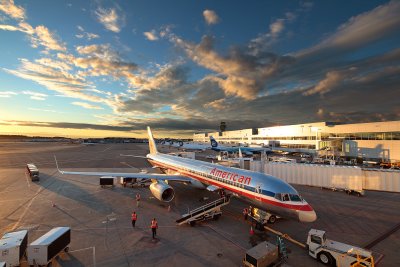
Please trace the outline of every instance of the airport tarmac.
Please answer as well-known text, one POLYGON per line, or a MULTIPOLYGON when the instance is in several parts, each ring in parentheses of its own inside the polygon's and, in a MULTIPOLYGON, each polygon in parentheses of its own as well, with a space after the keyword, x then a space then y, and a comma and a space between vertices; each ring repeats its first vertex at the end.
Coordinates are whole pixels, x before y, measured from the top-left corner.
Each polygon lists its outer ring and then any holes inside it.
MULTIPOLYGON (((192 227, 185 225, 176 227, 175 220, 188 211, 219 197, 216 193, 196 189, 177 183, 171 183, 175 190, 175 199, 169 204, 163 203, 154 198, 148 188, 124 188, 117 184, 114 188, 100 188, 98 177, 62 175, 56 171, 53 155, 57 156, 61 169, 97 171, 95 170, 136 172, 143 168, 151 167, 145 159, 119 156, 122 154, 147 155, 147 144, 101 144, 90 146, 55 143, 0 143, 0 234, 17 229, 29 229, 29 243, 52 228, 58 226, 68 226, 72 228, 72 240, 69 253, 57 260, 56 266, 240 266, 246 250, 256 243, 265 240, 275 243, 276 237, 271 232, 257 232, 254 236, 249 235, 250 223, 243 220, 242 211, 246 205, 240 201, 233 198, 228 206, 223 207, 223 216, 217 221, 207 221, 192 227), (35 163, 40 171, 40 182, 31 182, 25 171, 25 163, 35 163), (151 236, 150 223, 153 217, 157 218, 159 226, 157 239, 153 241, 151 236), (139 214, 135 230, 131 227, 130 215, 134 209, 139 214), (136 208, 135 195, 139 192, 142 197, 140 208, 136 208)), ((316 222, 307 224, 282 219, 270 227, 288 234, 301 242, 305 242, 310 228, 325 230, 330 239, 363 247, 372 244, 371 250, 381 259, 378 266, 398 266, 400 262, 400 230, 396 231, 377 243, 374 242, 400 224, 400 194, 368 191, 365 197, 358 197, 339 192, 295 185, 296 189, 316 210, 318 217, 316 222)), ((309 256, 306 251, 291 243, 286 242, 289 251, 288 266, 324 266, 309 256)), ((202 152, 203 157, 211 152, 202 152)))

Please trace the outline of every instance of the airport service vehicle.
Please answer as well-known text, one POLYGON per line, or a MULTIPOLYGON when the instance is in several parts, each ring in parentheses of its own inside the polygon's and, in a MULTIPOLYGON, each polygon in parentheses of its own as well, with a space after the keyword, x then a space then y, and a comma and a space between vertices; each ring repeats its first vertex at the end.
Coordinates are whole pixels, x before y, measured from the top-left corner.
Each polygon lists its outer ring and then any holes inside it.
POLYGON ((221 146, 218 143, 214 138, 215 137, 211 136, 210 135, 211 149, 219 152, 220 151, 225 151, 231 153, 235 153, 239 151, 240 148, 241 152, 247 155, 251 155, 255 152, 271 152, 271 149, 269 148, 257 147, 245 147, 241 146, 237 147, 221 146))
POLYGON ((248 210, 249 210, 249 212, 248 216, 249 216, 256 221, 256 229, 260 229, 262 230, 264 225, 265 225, 268 223, 273 224, 275 223, 277 219, 282 218, 280 217, 275 215, 267 212, 258 208, 252 207, 250 206, 248 210))
POLYGON ((313 229, 311 229, 308 234, 307 243, 309 254, 313 258, 317 259, 325 265, 346 267, 349 266, 361 266, 370 267, 374 266, 374 261, 371 252, 361 248, 342 243, 336 241, 330 240, 326 238, 325 231, 313 229))
POLYGON ((0 262, 4 262, 5 266, 20 266, 20 260, 24 257, 27 246, 28 232, 27 230, 20 230, 22 231, 10 232, 5 234, 0 240, 0 262))
POLYGON ((27 252, 28 264, 32 266, 45 266, 50 262, 60 253, 64 251, 68 252, 69 248, 68 246, 71 240, 71 229, 68 227, 56 227, 51 230, 30 244, 28 245, 27 252))
POLYGON ((150 151, 145 158, 154 166, 159 168, 164 174, 146 173, 81 172, 67 171, 60 170, 56 160, 57 168, 61 174, 79 175, 100 176, 129 177, 136 178, 149 179, 153 181, 149 188, 152 194, 160 201, 169 202, 174 198, 174 189, 168 182, 182 182, 195 188, 206 189, 210 191, 225 190, 242 199, 253 206, 285 218, 289 218, 303 222, 311 222, 315 221, 317 217, 315 212, 311 206, 305 201, 293 187, 281 179, 268 175, 262 173, 239 169, 197 160, 179 157, 158 152, 156 146, 152 133, 148 126, 149 145, 150 151), (288 198, 282 198, 285 194, 288 198))
POLYGON ((38 168, 34 165, 35 164, 29 163, 26 168, 27 168, 27 171, 30 176, 32 181, 39 181, 40 177, 39 179, 39 172, 38 168))

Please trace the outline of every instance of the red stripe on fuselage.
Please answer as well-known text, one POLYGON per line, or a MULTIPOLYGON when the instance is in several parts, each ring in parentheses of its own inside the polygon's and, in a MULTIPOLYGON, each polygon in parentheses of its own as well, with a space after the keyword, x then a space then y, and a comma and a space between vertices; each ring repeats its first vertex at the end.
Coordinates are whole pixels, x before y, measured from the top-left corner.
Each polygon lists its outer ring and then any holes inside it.
POLYGON ((311 211, 313 210, 311 206, 309 204, 305 205, 297 205, 285 204, 280 202, 274 201, 269 200, 262 197, 259 199, 254 195, 250 193, 243 191, 237 189, 236 187, 227 185, 226 184, 209 179, 205 179, 204 177, 195 175, 196 174, 189 173, 185 171, 175 167, 172 167, 164 163, 159 162, 152 159, 148 159, 151 164, 166 168, 171 169, 180 173, 188 176, 197 180, 203 181, 203 182, 227 189, 234 192, 238 194, 246 197, 250 199, 254 199, 260 201, 260 200, 265 203, 271 204, 275 206, 282 207, 294 210, 305 211, 311 211))

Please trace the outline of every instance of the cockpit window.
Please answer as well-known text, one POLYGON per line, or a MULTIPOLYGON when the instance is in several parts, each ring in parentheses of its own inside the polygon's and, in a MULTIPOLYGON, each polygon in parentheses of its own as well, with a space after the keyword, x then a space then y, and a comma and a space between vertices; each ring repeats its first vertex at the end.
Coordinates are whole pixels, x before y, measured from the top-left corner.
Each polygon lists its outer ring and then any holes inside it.
POLYGON ((275 196, 276 199, 280 201, 283 200, 281 198, 281 194, 280 193, 276 193, 275 196))
POLYGON ((285 201, 290 201, 289 196, 288 194, 282 194, 282 200, 285 201))
POLYGON ((290 197, 291 201, 300 202, 302 201, 301 197, 299 195, 291 194, 290 193, 290 197))

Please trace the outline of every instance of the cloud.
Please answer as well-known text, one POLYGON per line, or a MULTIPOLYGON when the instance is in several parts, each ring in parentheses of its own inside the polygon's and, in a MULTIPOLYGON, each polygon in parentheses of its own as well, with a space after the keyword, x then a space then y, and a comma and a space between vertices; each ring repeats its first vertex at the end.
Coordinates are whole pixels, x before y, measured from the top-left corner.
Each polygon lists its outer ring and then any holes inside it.
POLYGON ((0 30, 15 31, 20 31, 22 30, 18 27, 11 25, 0 25, 0 30))
POLYGON ((263 89, 268 78, 278 71, 285 65, 291 62, 291 57, 285 56, 281 56, 271 53, 261 53, 256 56, 245 50, 240 48, 231 48, 227 56, 220 56, 217 52, 213 50, 213 45, 214 39, 209 36, 203 36, 202 40, 200 44, 195 44, 188 42, 176 37, 172 40, 177 46, 182 48, 188 57, 198 64, 218 74, 212 78, 219 83, 227 96, 235 96, 250 100, 256 98, 258 93, 263 89))
POLYGON ((316 58, 322 56, 322 55, 334 58, 337 54, 355 50, 366 46, 376 41, 383 40, 383 37, 390 35, 398 31, 400 24, 400 16, 397 15, 400 13, 400 1, 389 1, 391 2, 379 6, 372 10, 353 17, 339 27, 335 33, 331 35, 315 46, 296 53, 300 57, 311 57, 316 58))
POLYGON ((8 25, 0 25, 0 30, 16 31, 20 31, 26 33, 30 39, 32 44, 32 47, 36 48, 39 46, 43 46, 47 51, 51 50, 62 51, 66 51, 66 47, 65 44, 59 41, 55 33, 51 32, 46 26, 40 25, 34 28, 29 24, 25 22, 19 22, 18 26, 8 25))
POLYGON ((104 99, 95 95, 87 93, 83 90, 94 87, 90 83, 86 82, 84 78, 78 75, 67 72, 61 69, 58 69, 51 65, 45 65, 46 61, 38 62, 32 62, 26 59, 20 59, 21 65, 17 70, 3 69, 7 72, 24 79, 31 80, 46 87, 46 88, 72 97, 79 98, 95 102, 104 102, 104 99))
POLYGON ((219 22, 219 18, 215 11, 211 10, 204 10, 203 13, 204 18, 207 24, 210 25, 217 24, 219 22))
POLYGON ((0 98, 8 98, 14 95, 17 95, 17 93, 10 91, 0 91, 0 98))
POLYGON ((279 19, 277 20, 273 23, 270 26, 270 31, 272 36, 276 36, 283 31, 284 27, 284 21, 283 19, 279 19))
POLYGON ((110 8, 108 9, 99 7, 95 12, 96 15, 99 22, 103 24, 106 29, 117 33, 121 31, 121 22, 123 19, 117 14, 117 10, 114 8, 110 8))
POLYGON ((30 99, 44 101, 48 96, 48 95, 41 93, 30 91, 23 91, 22 94, 29 95, 30 95, 30 99))
POLYGON ((156 32, 154 31, 156 30, 151 30, 153 31, 147 32, 142 33, 145 35, 146 39, 151 41, 155 41, 159 39, 156 32))
MULTIPOLYGON (((38 126, 43 125, 41 126, 46 127, 47 123, 43 122, 23 122, 21 126, 38 126), (23 125, 25 124, 32 124, 30 125, 23 125)), ((65 114, 65 112, 61 112, 54 110, 48 109, 32 108, 28 108, 28 110, 38 111, 43 112, 49 112, 54 113, 65 114)), ((21 122, 17 121, 14 121, 13 124, 18 124, 21 122)), ((6 123, 5 123, 6 125, 8 124, 6 123)))
POLYGON ((115 79, 119 78, 124 77, 128 80, 135 76, 131 72, 138 69, 137 64, 130 62, 126 62, 121 58, 117 52, 113 50, 109 44, 103 44, 105 45, 100 45, 78 46, 76 49, 79 54, 88 57, 75 57, 71 55, 65 56, 61 56, 73 63, 75 66, 87 70, 84 72, 79 73, 84 76, 104 76, 111 75, 115 79))
POLYGON ((34 37, 31 39, 34 47, 36 47, 40 45, 44 46, 47 50, 51 50, 66 51, 66 49, 65 44, 60 43, 54 33, 50 32, 45 26, 41 25, 40 25, 35 28, 35 31, 37 38, 34 37))
POLYGON ((87 109, 95 109, 100 110, 98 109, 103 109, 103 108, 98 106, 92 105, 88 103, 82 102, 72 102, 71 104, 75 105, 80 106, 87 109))
POLYGON ((321 80, 316 86, 309 90, 305 92, 304 91, 304 95, 309 95, 317 93, 323 94, 330 91, 331 90, 339 84, 344 78, 344 74, 340 72, 336 71, 331 71, 326 74, 326 75, 325 79, 321 80))
POLYGON ((90 40, 99 38, 100 36, 96 34, 92 33, 86 32, 83 27, 78 25, 77 27, 80 32, 80 33, 75 35, 76 37, 80 39, 85 38, 90 41, 90 40))
POLYGON ((24 8, 21 7, 14 4, 14 0, 2 0, 0 3, 0 10, 8 15, 13 18, 16 19, 22 20, 26 18, 25 12, 24 8))

